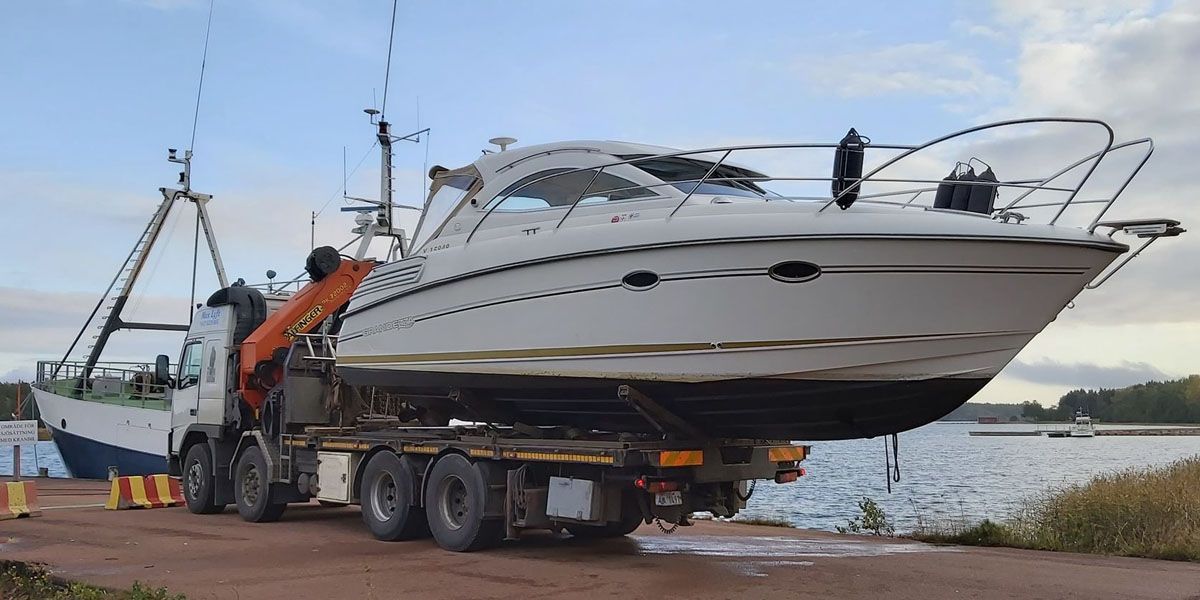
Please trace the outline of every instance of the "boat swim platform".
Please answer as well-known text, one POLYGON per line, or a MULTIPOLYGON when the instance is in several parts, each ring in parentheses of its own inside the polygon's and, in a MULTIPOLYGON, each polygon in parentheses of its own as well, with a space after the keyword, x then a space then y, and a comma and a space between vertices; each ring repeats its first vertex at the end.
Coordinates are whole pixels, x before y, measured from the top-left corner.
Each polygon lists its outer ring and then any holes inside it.
MULTIPOLYGON (((1094 435, 1098 437, 1107 436, 1139 436, 1144 437, 1167 436, 1200 436, 1200 427, 1164 427, 1162 428, 1130 429, 1096 429, 1094 435)), ((1016 431, 970 431, 969 436, 990 437, 1037 437, 1045 435, 1051 437, 1056 437, 1049 434, 1061 434, 1057 437, 1069 437, 1069 429, 1058 429, 1026 430, 1016 431)))

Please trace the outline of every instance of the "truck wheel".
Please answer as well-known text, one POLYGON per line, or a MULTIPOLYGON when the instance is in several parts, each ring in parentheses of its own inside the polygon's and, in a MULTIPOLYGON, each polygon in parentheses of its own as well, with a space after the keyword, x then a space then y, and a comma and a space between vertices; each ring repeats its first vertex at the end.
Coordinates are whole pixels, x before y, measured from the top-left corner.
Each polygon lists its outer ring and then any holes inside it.
POLYGON ((222 512, 227 505, 215 503, 215 482, 211 456, 207 444, 203 443, 197 443, 192 446, 186 454, 183 471, 183 493, 189 511, 195 514, 213 514, 222 512))
POLYGON ((375 538, 384 541, 408 540, 428 536, 429 530, 425 510, 413 505, 415 484, 414 468, 411 459, 399 456, 390 451, 384 451, 376 454, 370 459, 364 470, 360 494, 362 519, 375 538))
POLYGON ((474 551, 497 545, 503 534, 503 521, 499 519, 484 519, 484 512, 488 483, 481 469, 459 454, 448 454, 437 461, 426 485, 425 504, 429 527, 434 538, 442 548, 453 551, 474 551))
POLYGON ((272 503, 271 486, 267 478, 267 469, 266 462, 259 447, 251 446, 244 451, 236 466, 234 484, 234 495, 238 510, 243 519, 250 522, 270 522, 278 520, 286 508, 286 503, 272 503))

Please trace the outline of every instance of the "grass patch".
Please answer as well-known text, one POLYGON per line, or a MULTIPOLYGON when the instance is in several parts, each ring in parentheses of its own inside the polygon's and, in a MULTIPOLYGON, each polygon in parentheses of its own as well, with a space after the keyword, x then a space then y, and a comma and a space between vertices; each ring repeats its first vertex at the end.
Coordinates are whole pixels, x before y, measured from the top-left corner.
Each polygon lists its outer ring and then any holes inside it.
POLYGON ((1036 549, 1189 561, 1200 561, 1200 460, 1200 456, 1153 468, 1130 469, 1097 476, 1088 482, 1031 498, 1009 519, 1001 523, 986 521, 972 525, 921 527, 911 536, 923 541, 992 546, 1008 546, 1036 549))
POLYGON ((167 592, 165 588, 151 588, 135 582, 129 590, 113 590, 81 583, 71 582, 52 576, 43 567, 12 561, 0 561, 0 597, 9 600, 185 600, 184 595, 174 595, 167 592))
POLYGON ((751 517, 739 518, 730 521, 736 523, 750 525, 774 527, 787 528, 796 528, 790 521, 781 518, 767 517, 751 517))

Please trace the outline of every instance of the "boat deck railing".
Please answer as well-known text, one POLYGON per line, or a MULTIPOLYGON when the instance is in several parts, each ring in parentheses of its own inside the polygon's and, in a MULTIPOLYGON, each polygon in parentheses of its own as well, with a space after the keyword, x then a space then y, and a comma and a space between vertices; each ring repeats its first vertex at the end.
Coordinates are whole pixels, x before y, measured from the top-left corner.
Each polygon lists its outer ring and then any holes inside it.
MULTIPOLYGON (((467 235, 468 243, 491 214, 526 188, 548 180, 585 172, 591 174, 591 180, 557 222, 555 230, 566 221, 586 197, 670 186, 683 191, 691 184, 690 189, 666 217, 671 219, 705 183, 743 183, 756 185, 773 182, 833 183, 840 180, 847 185, 836 195, 764 197, 768 201, 808 201, 822 203, 817 212, 824 212, 840 202, 848 208, 853 202, 888 205, 930 211, 945 211, 1019 223, 1025 221, 1057 224, 1069 208, 1088 205, 1096 209, 1085 227, 1089 233, 1106 226, 1102 219, 1146 163, 1154 151, 1153 141, 1148 137, 1116 144, 1113 129, 1103 121, 1092 119, 1047 117, 1010 120, 971 127, 916 145, 866 143, 863 159, 881 150, 894 154, 855 179, 837 178, 831 176, 716 176, 721 167, 748 154, 798 150, 832 152, 840 146, 836 143, 792 143, 722 146, 616 160, 597 166, 563 170, 527 182, 482 204, 488 209, 467 235), (933 207, 933 200, 942 179, 885 175, 918 163, 914 158, 935 148, 944 149, 948 143, 975 134, 1025 126, 1064 125, 1100 130, 1103 142, 1095 150, 1059 168, 1034 177, 996 181, 954 181, 955 185, 986 186, 1009 191, 1013 199, 996 203, 987 214, 933 207), (593 188, 599 176, 607 170, 623 165, 636 165, 666 158, 697 158, 712 166, 700 177, 654 184, 599 190, 593 188), (1120 171, 1112 194, 1091 198, 1080 197, 1080 193, 1106 157, 1121 151, 1140 152, 1128 172, 1120 171), (1032 219, 1021 211, 1048 209, 1044 220, 1032 219), (1065 182, 1070 176, 1080 174, 1076 182, 1065 182), (892 188, 873 192, 871 187, 892 188)), ((964 157, 943 166, 985 161, 964 157)))
MULTIPOLYGON (((85 401, 159 410, 170 410, 170 404, 166 397, 166 385, 155 381, 153 365, 133 362, 101 362, 89 367, 85 361, 38 361, 35 387, 48 392, 85 401)), ((170 372, 176 372, 173 364, 170 372)))

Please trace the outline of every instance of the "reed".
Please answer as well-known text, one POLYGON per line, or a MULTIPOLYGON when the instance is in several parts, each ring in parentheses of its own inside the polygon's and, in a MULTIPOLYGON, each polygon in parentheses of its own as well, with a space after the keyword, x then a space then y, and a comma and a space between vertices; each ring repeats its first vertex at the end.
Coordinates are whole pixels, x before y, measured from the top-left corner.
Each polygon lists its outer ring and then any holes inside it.
POLYGON ((1030 498, 1012 517, 1001 523, 986 521, 969 526, 940 525, 920 527, 911 537, 925 541, 974 545, 1009 546, 1035 549, 1193 561, 1200 561, 1200 455, 1157 468, 1131 469, 1100 475, 1085 483, 1030 498))

